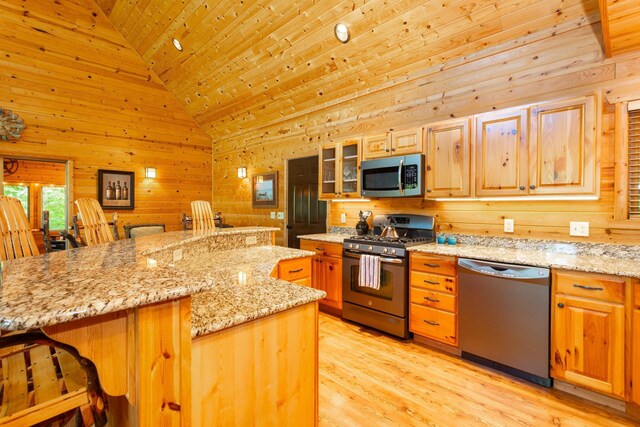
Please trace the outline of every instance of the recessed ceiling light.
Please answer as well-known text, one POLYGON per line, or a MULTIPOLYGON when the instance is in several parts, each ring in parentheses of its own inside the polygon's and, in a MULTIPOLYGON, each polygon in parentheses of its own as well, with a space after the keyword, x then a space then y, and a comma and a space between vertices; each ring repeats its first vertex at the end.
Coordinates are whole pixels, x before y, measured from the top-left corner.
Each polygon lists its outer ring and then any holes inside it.
POLYGON ((177 39, 175 37, 172 41, 173 44, 175 48, 179 51, 183 51, 183 48, 181 42, 177 39))
POLYGON ((336 37, 339 41, 343 43, 347 43, 350 39, 350 34, 349 29, 346 24, 342 23, 338 23, 334 28, 334 33, 336 37))

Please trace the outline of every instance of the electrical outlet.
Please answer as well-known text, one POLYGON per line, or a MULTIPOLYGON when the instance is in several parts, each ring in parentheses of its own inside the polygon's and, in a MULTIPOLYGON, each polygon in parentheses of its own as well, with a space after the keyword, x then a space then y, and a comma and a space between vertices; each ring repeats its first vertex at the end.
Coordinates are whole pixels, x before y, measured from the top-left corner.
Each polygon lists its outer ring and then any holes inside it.
POLYGON ((342 223, 346 223, 346 213, 342 213, 340 217, 341 224, 342 223))
POLYGON ((284 212, 278 212, 277 215, 277 219, 283 220, 284 218, 284 212))
POLYGON ((173 261, 176 262, 182 260, 183 256, 183 250, 181 249, 177 249, 173 251, 173 261))
POLYGON ((509 219, 505 218, 504 221, 504 232, 509 233, 513 233, 514 231, 514 219, 509 219))
POLYGON ((571 221, 570 224, 570 236, 575 236, 588 237, 589 235, 589 222, 583 222, 571 221))
POLYGON ((270 218, 272 219, 276 219, 276 212, 271 212, 270 214, 270 218))
POLYGON ((252 245, 257 244, 257 237, 255 236, 250 236, 246 237, 246 244, 248 245, 252 245))

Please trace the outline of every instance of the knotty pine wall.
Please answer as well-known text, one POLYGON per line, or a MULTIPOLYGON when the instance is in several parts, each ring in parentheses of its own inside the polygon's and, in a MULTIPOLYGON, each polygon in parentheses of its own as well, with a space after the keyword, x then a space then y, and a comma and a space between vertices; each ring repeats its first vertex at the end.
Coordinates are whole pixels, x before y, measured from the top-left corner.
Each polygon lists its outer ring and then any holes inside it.
POLYGON ((0 6, 0 107, 12 110, 23 118, 27 126, 21 139, 14 143, 0 142, 0 156, 66 159, 73 160, 73 198, 97 198, 97 169, 133 171, 136 175, 134 211, 119 211, 121 225, 132 223, 161 222, 166 224, 168 230, 180 229, 181 213, 190 210, 190 201, 198 199, 211 200, 211 140, 184 110, 109 21, 98 6, 90 0, 28 1, 2 0, 0 6), (153 180, 143 178, 146 166, 156 167, 158 178, 153 180))
MULTIPOLYGON (((602 51, 599 16, 591 14, 586 18, 557 24, 553 27, 434 66, 381 85, 363 88, 358 97, 336 105, 324 106, 320 103, 314 111, 306 111, 297 119, 266 126, 247 132, 240 138, 214 141, 214 204, 233 224, 284 225, 269 219, 267 211, 251 209, 249 181, 236 178, 235 167, 249 165, 249 175, 271 169, 283 172, 286 159, 317 154, 320 142, 362 135, 392 128, 399 130, 453 117, 461 117, 503 108, 600 91, 604 98, 610 90, 626 85, 640 90, 640 54, 629 54, 606 59, 602 51)), ((590 241, 638 242, 639 231, 613 228, 613 137, 614 125, 613 106, 603 102, 601 125, 601 182, 600 199, 596 201, 436 202, 419 199, 376 200, 369 203, 331 203, 328 224, 355 226, 358 210, 371 209, 374 214, 395 212, 436 215, 439 231, 450 232, 502 235, 503 218, 514 218, 516 236, 577 240, 586 238, 569 237, 569 220, 590 221, 590 241), (347 224, 340 224, 340 213, 347 213, 347 224)), ((278 210, 284 210, 284 201, 281 196, 278 210)), ((284 189, 281 178, 279 195, 284 189)))

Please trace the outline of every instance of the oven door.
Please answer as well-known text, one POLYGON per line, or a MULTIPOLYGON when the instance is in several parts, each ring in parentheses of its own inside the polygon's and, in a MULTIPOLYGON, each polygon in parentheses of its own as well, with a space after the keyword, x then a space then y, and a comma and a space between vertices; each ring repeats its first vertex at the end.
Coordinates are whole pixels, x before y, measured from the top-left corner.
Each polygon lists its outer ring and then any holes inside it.
POLYGON ((343 255, 343 300, 361 306, 400 317, 406 317, 407 313, 408 288, 407 279, 407 258, 391 258, 381 257, 381 268, 380 289, 376 289, 358 286, 360 254, 352 253, 345 251, 343 255))

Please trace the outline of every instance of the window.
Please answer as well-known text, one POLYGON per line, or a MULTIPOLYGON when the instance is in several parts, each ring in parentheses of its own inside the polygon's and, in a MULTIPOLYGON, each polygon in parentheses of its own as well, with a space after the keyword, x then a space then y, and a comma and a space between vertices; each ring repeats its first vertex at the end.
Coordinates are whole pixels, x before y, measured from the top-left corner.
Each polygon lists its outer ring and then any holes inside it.
POLYGON ((631 110, 632 104, 630 103, 630 109, 628 115, 628 218, 633 219, 640 218, 640 109, 631 110))
POLYGON ((65 186, 44 186, 42 189, 42 210, 49 210, 49 230, 62 230, 66 228, 65 213, 66 202, 65 199, 65 186))
POLYGON ((19 199, 23 207, 28 218, 29 218, 29 186, 25 185, 4 185, 4 195, 9 196, 19 199))

